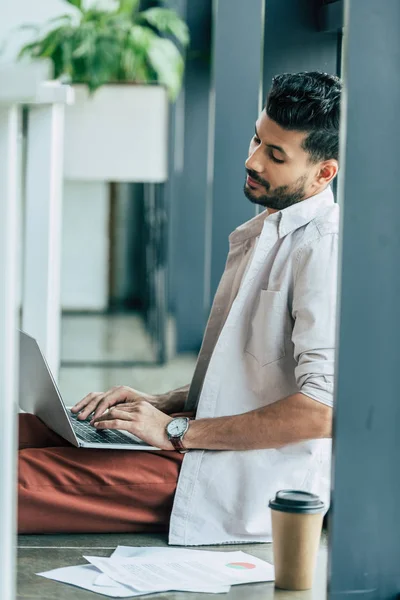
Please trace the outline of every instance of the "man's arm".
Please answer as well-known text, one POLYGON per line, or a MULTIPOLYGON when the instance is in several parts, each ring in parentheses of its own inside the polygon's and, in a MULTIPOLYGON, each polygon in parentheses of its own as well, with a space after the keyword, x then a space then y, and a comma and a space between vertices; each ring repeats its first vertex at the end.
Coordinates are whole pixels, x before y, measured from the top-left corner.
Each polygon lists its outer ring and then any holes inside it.
POLYGON ((154 405, 160 410, 168 414, 183 412, 187 398, 190 386, 189 384, 182 387, 160 395, 156 396, 156 402, 154 405))
POLYGON ((320 237, 299 250, 295 264, 292 315, 294 322, 292 338, 296 363, 295 376, 299 392, 275 403, 247 413, 230 417, 198 420, 191 425, 184 439, 184 443, 189 448, 244 450, 248 449, 275 448, 305 440, 331 437, 333 394, 337 282, 338 236, 336 231, 320 237))
MULTIPOLYGON (((275 448, 310 439, 331 437, 332 408, 299 393, 265 407, 239 415, 197 420, 191 421, 189 429, 183 439, 184 447, 190 449, 217 450, 245 450, 275 448)), ((172 418, 146 401, 140 400, 134 403, 113 407, 110 411, 95 419, 94 426, 99 429, 122 429, 134 434, 149 444, 165 450, 173 450, 172 444, 167 437, 166 427, 172 418)))
POLYGON ((196 420, 192 422, 183 440, 185 448, 192 449, 223 450, 244 450, 276 448, 310 439, 327 438, 331 437, 332 427, 332 408, 305 396, 301 392, 262 408, 239 415, 196 420))

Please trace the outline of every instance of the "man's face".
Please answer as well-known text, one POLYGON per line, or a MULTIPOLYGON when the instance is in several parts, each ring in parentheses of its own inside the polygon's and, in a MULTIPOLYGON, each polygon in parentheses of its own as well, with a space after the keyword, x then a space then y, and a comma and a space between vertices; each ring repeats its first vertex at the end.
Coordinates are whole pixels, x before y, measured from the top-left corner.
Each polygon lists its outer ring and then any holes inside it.
POLYGON ((245 195, 252 202, 276 211, 286 208, 312 195, 312 184, 318 171, 319 165, 312 164, 309 160, 310 156, 301 146, 308 133, 285 130, 267 116, 265 109, 257 121, 254 135, 250 143, 248 159, 245 164, 247 175, 244 188, 245 195))

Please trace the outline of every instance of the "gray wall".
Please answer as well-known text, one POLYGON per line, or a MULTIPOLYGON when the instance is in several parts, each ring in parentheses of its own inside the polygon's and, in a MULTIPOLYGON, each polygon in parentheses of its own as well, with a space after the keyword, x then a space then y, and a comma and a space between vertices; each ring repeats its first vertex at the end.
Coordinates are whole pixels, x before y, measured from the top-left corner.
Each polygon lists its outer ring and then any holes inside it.
POLYGON ((400 50, 400 2, 396 0, 349 0, 347 4, 348 16, 345 35, 344 74, 348 100, 345 115, 347 122, 344 189, 340 195, 342 207, 342 268, 339 346, 336 392, 333 513, 331 523, 331 568, 330 599, 396 599, 400 593, 400 528, 398 523, 400 500, 400 435, 399 358, 400 322, 398 315, 400 292, 400 216, 398 163, 400 87, 399 72, 400 50))
POLYGON ((254 125, 258 115, 262 76, 262 49, 264 0, 253 0, 249 3, 242 0, 219 0, 215 3, 214 40, 213 60, 215 105, 214 111, 215 127, 212 196, 209 220, 211 249, 209 256, 209 269, 205 275, 210 278, 210 293, 207 299, 207 306, 210 306, 224 268, 228 249, 228 236, 237 226, 256 215, 255 206, 248 201, 243 193, 245 178, 244 162, 247 157, 249 143, 254 131, 254 125))
POLYGON ((317 70, 337 74, 338 33, 327 33, 319 30, 319 17, 317 7, 317 3, 309 0, 266 0, 265 36, 264 57, 264 97, 266 98, 273 76, 280 73, 317 70))

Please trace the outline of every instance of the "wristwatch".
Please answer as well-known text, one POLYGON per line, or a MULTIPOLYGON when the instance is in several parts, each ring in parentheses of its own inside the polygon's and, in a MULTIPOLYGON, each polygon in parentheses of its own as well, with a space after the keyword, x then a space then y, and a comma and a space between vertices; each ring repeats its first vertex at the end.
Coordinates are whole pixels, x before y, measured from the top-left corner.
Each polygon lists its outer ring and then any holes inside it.
POLYGON ((181 453, 186 453, 189 449, 185 449, 183 445, 182 440, 188 429, 190 420, 188 417, 176 417, 171 420, 166 427, 166 431, 168 438, 171 442, 175 450, 181 453))

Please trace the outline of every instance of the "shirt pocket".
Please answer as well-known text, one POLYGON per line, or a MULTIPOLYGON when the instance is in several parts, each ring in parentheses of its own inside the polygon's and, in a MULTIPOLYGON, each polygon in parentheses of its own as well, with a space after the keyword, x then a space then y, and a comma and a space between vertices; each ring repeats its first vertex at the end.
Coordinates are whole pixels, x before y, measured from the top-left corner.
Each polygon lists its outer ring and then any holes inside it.
POLYGON ((287 310, 280 291, 261 290, 259 302, 252 317, 249 330, 249 334, 245 348, 245 352, 253 356, 262 367, 277 361, 285 356, 285 337, 287 310))

